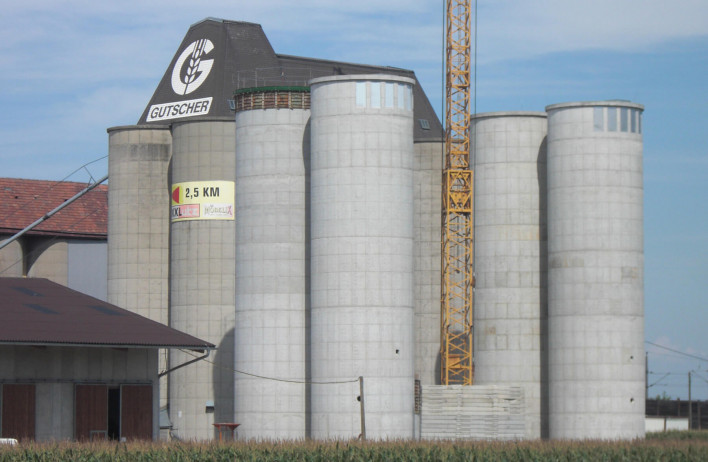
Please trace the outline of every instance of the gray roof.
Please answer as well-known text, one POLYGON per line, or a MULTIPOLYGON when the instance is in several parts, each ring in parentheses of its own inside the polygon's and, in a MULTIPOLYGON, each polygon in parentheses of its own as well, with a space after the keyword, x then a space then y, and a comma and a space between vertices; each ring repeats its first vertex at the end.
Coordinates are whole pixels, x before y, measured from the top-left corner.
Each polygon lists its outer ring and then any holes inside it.
POLYGON ((415 141, 442 140, 442 125, 413 71, 392 67, 368 65, 276 54, 259 24, 208 18, 191 26, 177 51, 140 119, 138 124, 159 123, 164 124, 165 120, 150 122, 147 115, 154 106, 212 97, 210 112, 197 116, 186 116, 169 120, 189 120, 201 117, 233 118, 233 113, 227 104, 236 89, 265 86, 304 85, 312 78, 345 74, 390 74, 408 77, 416 80, 414 91, 415 141), (199 79, 199 71, 193 72, 201 63, 183 50, 202 39, 209 39, 214 47, 201 55, 201 60, 210 63, 211 68, 201 84, 187 94, 179 94, 172 88, 173 74, 179 75, 192 70, 194 78, 199 79), (430 128, 423 129, 419 119, 427 120, 430 128), (182 63, 181 69, 173 70, 178 62, 182 63))
POLYGON ((110 346, 115 347, 180 348, 196 350, 214 349, 215 345, 90 296, 42 278, 0 278, 0 344, 110 346))

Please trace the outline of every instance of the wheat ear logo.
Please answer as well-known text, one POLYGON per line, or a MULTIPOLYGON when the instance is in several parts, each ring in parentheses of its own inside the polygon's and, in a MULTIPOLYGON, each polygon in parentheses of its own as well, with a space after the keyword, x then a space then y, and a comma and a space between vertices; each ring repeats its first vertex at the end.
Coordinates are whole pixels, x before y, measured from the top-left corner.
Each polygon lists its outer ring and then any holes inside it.
POLYGON ((203 56, 208 55, 214 48, 213 43, 208 39, 200 39, 192 43, 184 49, 174 66, 172 76, 171 82, 174 92, 180 95, 186 95, 195 91, 198 87, 202 85, 208 76, 213 65, 213 59, 203 59, 203 56))

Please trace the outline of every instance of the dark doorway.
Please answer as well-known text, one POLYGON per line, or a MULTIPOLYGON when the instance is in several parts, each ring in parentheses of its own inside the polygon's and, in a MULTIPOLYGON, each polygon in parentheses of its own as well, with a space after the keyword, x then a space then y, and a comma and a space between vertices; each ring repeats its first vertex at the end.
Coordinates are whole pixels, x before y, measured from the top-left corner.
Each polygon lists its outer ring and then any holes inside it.
POLYGON ((112 387, 108 389, 108 421, 107 434, 109 439, 114 440, 120 440, 120 418, 121 404, 120 397, 121 399, 120 387, 112 387))

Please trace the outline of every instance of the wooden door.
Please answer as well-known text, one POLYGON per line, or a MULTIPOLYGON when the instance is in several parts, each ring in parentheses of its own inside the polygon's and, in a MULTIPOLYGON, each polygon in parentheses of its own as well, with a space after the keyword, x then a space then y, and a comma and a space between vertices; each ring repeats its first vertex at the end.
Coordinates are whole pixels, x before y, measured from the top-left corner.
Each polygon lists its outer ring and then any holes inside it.
POLYGON ((4 384, 2 387, 2 413, 0 423, 2 429, 1 436, 4 438, 14 438, 20 440, 35 438, 35 384, 4 384))
POLYGON ((86 440, 107 439, 108 421, 108 387, 105 385, 76 385, 75 392, 75 439, 86 441, 86 440))
POLYGON ((153 392, 151 385, 121 385, 121 438, 132 439, 142 439, 151 440, 153 437, 153 402, 152 398, 153 392))

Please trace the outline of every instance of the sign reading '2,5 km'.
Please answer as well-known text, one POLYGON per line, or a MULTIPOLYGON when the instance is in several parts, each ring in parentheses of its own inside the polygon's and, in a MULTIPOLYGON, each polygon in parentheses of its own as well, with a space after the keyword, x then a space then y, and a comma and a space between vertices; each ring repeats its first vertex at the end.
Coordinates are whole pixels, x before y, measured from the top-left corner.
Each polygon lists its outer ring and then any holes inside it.
POLYGON ((234 182, 226 181, 194 181, 194 182, 173 183, 171 193, 171 221, 196 220, 234 220, 234 182))

